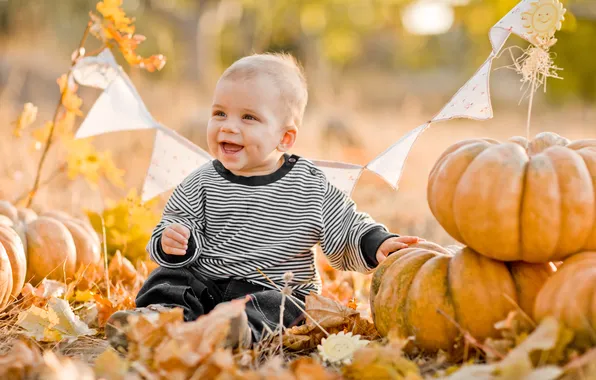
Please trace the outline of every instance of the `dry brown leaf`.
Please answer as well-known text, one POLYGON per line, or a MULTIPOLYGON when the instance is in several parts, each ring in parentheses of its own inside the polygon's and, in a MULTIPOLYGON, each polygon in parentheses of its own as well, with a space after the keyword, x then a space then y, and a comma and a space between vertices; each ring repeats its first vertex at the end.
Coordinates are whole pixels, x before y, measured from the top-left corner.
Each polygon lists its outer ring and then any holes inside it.
POLYGON ((66 379, 89 380, 95 380, 95 375, 92 368, 80 361, 60 355, 60 356, 51 351, 45 351, 43 357, 44 365, 39 368, 39 380, 61 380, 66 379))
POLYGON ((127 336, 129 340, 129 346, 128 357, 132 360, 138 360, 144 363, 152 362, 154 349, 165 339, 169 337, 167 333, 169 325, 174 324, 183 324, 183 311, 179 308, 175 308, 164 312, 160 313, 156 319, 152 319, 142 315, 130 318, 130 327, 127 332, 127 336))
POLYGON ((275 356, 266 361, 263 365, 259 368, 258 373, 260 375, 260 379, 265 380, 298 380, 290 370, 284 366, 284 360, 279 356, 275 356))
POLYGON ((139 281, 143 281, 143 278, 140 277, 137 271, 131 262, 127 258, 123 257, 120 251, 116 251, 116 252, 112 258, 108 268, 108 273, 111 282, 115 283, 117 282, 121 282, 128 285, 133 285, 139 281))
POLYGON ((200 366, 195 371, 190 378, 190 380, 213 379, 258 379, 257 373, 242 371, 236 365, 231 349, 218 349, 200 366))
POLYGON ((396 380, 401 379, 421 380, 420 371, 416 364, 403 356, 403 342, 397 342, 395 343, 390 343, 384 346, 378 343, 371 343, 367 346, 356 351, 351 363, 343 368, 344 374, 348 379, 369 379, 373 380, 382 379, 396 380))
MULTIPOLYGON (((330 328, 348 324, 361 316, 359 312, 329 298, 324 297, 312 292, 305 300, 306 312, 324 328, 330 328)), ((316 326, 310 318, 307 318, 307 325, 312 326, 316 326)))
POLYGON ((52 328, 61 334, 63 338, 70 340, 76 339, 81 336, 90 335, 94 335, 97 333, 95 329, 90 329, 85 322, 81 321, 79 317, 75 315, 68 302, 63 299, 52 297, 48 303, 48 307, 53 310, 58 318, 58 323, 52 328))
POLYGON ((38 348, 30 343, 23 340, 18 340, 12 347, 10 351, 0 357, 0 378, 5 379, 12 379, 29 378, 39 365, 41 365, 43 361, 41 353, 38 348))
POLYGON ((534 351, 548 351, 555 348, 560 336, 560 323, 553 317, 544 319, 538 327, 520 344, 509 352, 506 357, 499 362, 491 364, 481 365, 472 365, 463 367, 458 371, 447 378, 453 380, 484 379, 492 379, 490 380, 515 378, 524 379, 537 379, 548 380, 558 378, 564 371, 560 368, 553 365, 540 367, 535 369, 530 356, 534 351))
POLYGON ((108 348, 97 357, 94 364, 95 373, 99 377, 111 380, 125 380, 127 377, 127 373, 130 365, 123 359, 120 356, 117 352, 110 348, 108 348))
POLYGON ((290 367, 291 371, 293 372, 297 379, 304 380, 338 380, 342 378, 339 373, 329 371, 322 366, 322 364, 311 357, 302 357, 291 362, 290 367))
POLYGON ((246 299, 238 299, 217 305, 211 312, 198 318, 196 321, 167 326, 167 332, 168 338, 163 340, 155 350, 154 362, 160 373, 178 370, 192 371, 199 364, 218 349, 224 346, 230 327, 230 320, 241 315, 245 310, 246 299))

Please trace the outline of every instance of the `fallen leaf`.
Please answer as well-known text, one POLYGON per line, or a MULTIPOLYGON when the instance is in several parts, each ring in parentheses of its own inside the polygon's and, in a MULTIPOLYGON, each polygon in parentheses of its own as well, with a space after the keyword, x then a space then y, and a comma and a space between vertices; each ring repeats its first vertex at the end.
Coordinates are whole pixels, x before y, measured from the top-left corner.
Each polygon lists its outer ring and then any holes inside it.
POLYGON ((181 308, 173 308, 173 309, 151 316, 140 315, 129 318, 130 327, 127 332, 127 336, 129 340, 129 345, 128 358, 132 360, 137 360, 144 363, 148 363, 152 362, 155 349, 163 340, 169 339, 168 328, 183 323, 183 312, 181 308))
POLYGON ((100 377, 111 380, 122 380, 126 379, 127 374, 129 367, 129 365, 126 360, 122 359, 118 353, 109 347, 97 357, 94 363, 94 369, 97 376, 100 377))
POLYGON ((543 320, 537 327, 524 341, 508 353, 506 357, 499 363, 499 367, 506 367, 514 364, 529 357, 529 356, 532 351, 539 350, 546 351, 554 348, 559 336, 560 324, 554 317, 550 317, 543 320))
POLYGON ((344 375, 349 379, 357 379, 384 380, 382 379, 396 380, 401 379, 422 380, 419 368, 416 364, 403 356, 402 343, 390 343, 384 346, 378 343, 372 343, 356 352, 351 363, 343 368, 344 375))
POLYGON ((89 380, 95 380, 95 375, 92 368, 80 361, 57 354, 51 351, 46 351, 43 355, 44 366, 40 368, 39 375, 39 380, 61 380, 66 379, 89 380))
MULTIPOLYGON (((336 327, 351 322, 360 316, 359 312, 329 298, 324 297, 312 292, 305 299, 306 312, 324 328, 336 327)), ((315 326, 314 322, 309 318, 307 318, 307 325, 311 326, 315 326)))
POLYGON ((21 137, 24 130, 34 123, 37 117, 38 108, 31 103, 25 103, 23 110, 19 116, 15 124, 16 124, 13 133, 16 137, 21 137))
POLYGON ((490 379, 495 380, 515 378, 522 379, 535 379, 548 380, 557 378, 564 372, 561 368, 554 366, 543 366, 535 369, 530 355, 536 351, 545 351, 552 350, 556 345, 559 338, 560 328, 560 323, 554 318, 550 317, 543 320, 531 334, 516 347, 513 349, 499 362, 483 365, 476 365, 464 366, 458 371, 450 375, 447 379, 454 380, 481 379, 490 379))
POLYGON ((60 332, 62 336, 68 340, 72 340, 84 335, 95 335, 97 331, 89 328, 85 322, 81 321, 79 317, 75 315, 67 301, 59 298, 52 297, 49 302, 48 305, 58 318, 59 319, 58 323, 51 328, 60 332))
POLYGON ((224 347, 230 327, 230 320, 239 316, 245 312, 245 305, 248 299, 237 299, 229 302, 219 304, 209 313, 200 317, 194 321, 175 325, 167 326, 167 332, 168 338, 163 340, 155 350, 154 363, 159 370, 169 371, 177 369, 185 368, 189 371, 193 370, 198 364, 218 349, 224 347))
POLYGON ((56 342, 64 339, 71 340, 75 339, 83 335, 92 335, 97 334, 95 330, 91 329, 74 314, 67 301, 53 297, 48 301, 47 310, 33 305, 28 309, 19 313, 17 323, 21 327, 26 330, 25 335, 30 336, 39 341, 45 341, 56 342))
POLYGON ((290 370, 293 372, 297 379, 304 380, 338 380, 342 378, 339 373, 328 371, 322 364, 311 357, 300 357, 290 363, 290 370))
POLYGON ((34 371, 42 362, 42 356, 38 348, 29 343, 19 339, 6 354, 0 356, 0 378, 9 379, 13 379, 30 378, 34 371))
POLYGON ((45 310, 35 306, 31 306, 30 308, 19 313, 16 324, 25 330, 24 334, 33 338, 39 341, 59 341, 61 337, 52 332, 52 328, 59 323, 59 318, 53 310, 45 310))

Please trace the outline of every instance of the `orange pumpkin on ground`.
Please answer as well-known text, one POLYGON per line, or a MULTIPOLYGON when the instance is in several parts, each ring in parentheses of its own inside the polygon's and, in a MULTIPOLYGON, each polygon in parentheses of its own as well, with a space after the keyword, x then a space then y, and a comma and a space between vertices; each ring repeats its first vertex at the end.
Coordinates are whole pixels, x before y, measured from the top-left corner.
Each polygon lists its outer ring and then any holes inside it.
POLYGON ((380 264, 372 279, 370 301, 375 325, 380 334, 385 336, 392 330, 403 338, 414 336, 416 346, 429 351, 450 350, 458 337, 459 331, 454 321, 480 341, 496 335, 495 323, 505 319, 510 311, 516 310, 516 304, 531 317, 536 295, 544 283, 554 271, 549 264, 532 264, 521 262, 506 263, 494 260, 478 254, 469 248, 444 248, 431 242, 421 242, 393 254, 380 264))
POLYGON ((429 176, 427 195, 429 206, 433 214, 446 231, 455 239, 479 253, 498 260, 543 263, 562 260, 571 254, 584 250, 596 249, 596 185, 596 140, 581 140, 572 142, 554 133, 547 132, 539 134, 529 142, 523 137, 515 137, 503 143, 490 139, 472 139, 459 142, 448 148, 436 162, 429 176))
POLYGON ((550 278, 541 289, 537 297, 533 314, 538 322, 548 316, 555 316, 568 327, 574 330, 576 335, 575 340, 578 345, 588 347, 596 345, 596 252, 586 251, 572 256, 563 262, 555 275, 550 278))
POLYGON ((2 245, 9 260, 12 274, 12 290, 8 293, 12 298, 16 298, 20 293, 25 282, 27 267, 26 254, 20 237, 14 230, 9 227, 4 225, 0 225, 0 245, 2 245))
POLYGON ((72 279, 76 269, 76 248, 74 240, 70 232, 62 223, 55 219, 42 216, 31 222, 26 225, 27 253, 27 272, 26 279, 35 286, 45 277, 55 280, 64 281, 69 278, 72 279))

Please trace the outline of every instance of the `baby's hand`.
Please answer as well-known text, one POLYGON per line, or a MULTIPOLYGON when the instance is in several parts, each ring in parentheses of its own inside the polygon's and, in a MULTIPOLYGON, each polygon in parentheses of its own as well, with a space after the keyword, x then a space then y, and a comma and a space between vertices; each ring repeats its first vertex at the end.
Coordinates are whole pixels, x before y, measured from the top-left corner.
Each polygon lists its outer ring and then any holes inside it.
POLYGON ((414 244, 424 239, 414 236, 401 236, 399 237, 393 237, 388 239, 384 241, 378 249, 376 254, 376 258, 379 264, 386 259, 388 255, 403 248, 407 248, 409 244, 414 244))
POLYGON ((167 254, 172 255, 185 255, 188 247, 188 242, 190 235, 190 230, 186 227, 182 225, 174 223, 168 226, 164 231, 162 235, 161 243, 163 251, 167 254))

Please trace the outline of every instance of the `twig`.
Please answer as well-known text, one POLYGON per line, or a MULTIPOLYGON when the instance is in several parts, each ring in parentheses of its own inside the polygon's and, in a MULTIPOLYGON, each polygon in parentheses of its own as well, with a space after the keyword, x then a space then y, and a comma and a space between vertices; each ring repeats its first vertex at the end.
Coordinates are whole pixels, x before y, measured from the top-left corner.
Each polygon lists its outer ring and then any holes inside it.
POLYGON ((466 342, 486 352, 489 352, 500 360, 504 358, 502 354, 497 351, 493 349, 483 345, 467 331, 460 326, 456 321, 440 309, 437 309, 437 312, 442 315, 458 329, 463 336, 466 342))
MULTIPOLYGON (((297 302, 292 299, 292 297, 288 297, 289 300, 301 311, 309 318, 310 318, 312 322, 328 336, 330 335, 321 325, 302 308, 297 302)), ((260 270, 257 268, 255 269, 262 275, 274 286, 281 292, 282 290, 279 286, 272 281, 269 277, 260 270)))
POLYGON ((41 173, 47 154, 51 145, 52 139, 59 114, 63 104, 64 98, 68 90, 68 83, 74 66, 84 48, 83 47, 89 34, 92 23, 88 22, 80 42, 77 50, 71 62, 71 65, 66 77, 66 83, 63 89, 57 106, 55 110, 49 134, 41 157, 39 162, 33 187, 29 194, 26 207, 30 207, 38 190, 41 173))
MULTIPOLYGON (((66 163, 55 169, 55 171, 47 178, 42 182, 39 184, 38 189, 39 189, 51 182, 53 180, 66 169, 67 165, 66 163)), ((31 193, 28 191, 23 193, 22 193, 11 203, 15 204, 21 201, 27 197, 31 193)))
POLYGON ((532 327, 533 328, 537 327, 535 322, 518 304, 518 303, 513 300, 509 295, 505 294, 504 295, 505 299, 509 302, 515 307, 522 317, 528 321, 532 327))
POLYGON ((530 141, 530 130, 531 114, 533 103, 534 93, 536 89, 536 79, 535 77, 532 81, 530 94, 529 97, 529 101, 527 118, 526 131, 526 135, 527 141, 530 141))
POLYGON ((104 269, 106 285, 106 291, 107 299, 111 301, 110 298, 110 285, 108 266, 107 240, 107 237, 104 218, 100 213, 97 213, 100 219, 102 228, 102 245, 104 257, 104 265, 105 269, 104 269))

